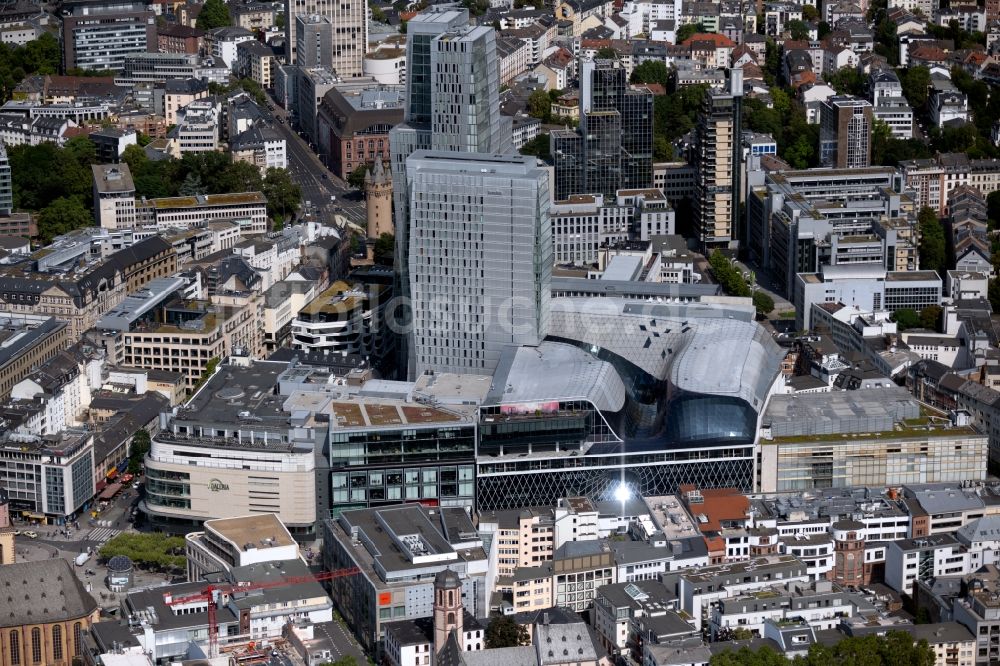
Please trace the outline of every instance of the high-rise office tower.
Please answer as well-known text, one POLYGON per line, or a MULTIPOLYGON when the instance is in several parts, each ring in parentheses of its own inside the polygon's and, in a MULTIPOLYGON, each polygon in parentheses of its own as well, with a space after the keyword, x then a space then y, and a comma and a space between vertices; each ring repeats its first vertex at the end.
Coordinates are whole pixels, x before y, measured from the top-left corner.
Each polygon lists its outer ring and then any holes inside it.
POLYGON ((871 140, 874 118, 872 105, 868 100, 847 95, 832 97, 824 103, 821 110, 820 145, 820 160, 822 165, 843 169, 861 168, 870 166, 871 140))
POLYGON ((0 141, 0 215, 9 215, 13 208, 12 177, 12 173, 7 153, 4 144, 0 141))
POLYGON ((77 68, 93 70, 122 70, 126 54, 154 52, 158 49, 155 16, 145 3, 134 0, 76 0, 63 4, 62 35, 63 65, 66 70, 77 68))
MULTIPOLYGON (((407 70, 404 122, 390 132, 390 144, 395 222, 397 294, 405 299, 410 296, 409 269, 409 237, 410 189, 407 184, 406 159, 416 151, 423 149, 500 154, 511 153, 512 126, 511 118, 500 115, 498 74, 495 65, 496 58, 495 31, 486 27, 470 27, 468 9, 451 6, 431 7, 407 23, 407 70)), ((408 376, 414 375, 413 338, 411 333, 399 348, 406 358, 401 360, 408 376)), ((411 320, 411 311, 405 305, 396 310, 400 325, 406 327, 411 320)))
POLYGON ((445 33, 432 40, 431 47, 432 82, 431 105, 432 146, 436 150, 471 152, 506 152, 511 150, 512 122, 501 122, 499 99, 499 77, 496 72, 496 30, 487 26, 478 26, 458 31, 445 33))
POLYGON ((710 90, 706 92, 696 128, 693 160, 697 170, 695 217, 696 232, 705 250, 728 245, 734 240, 745 240, 739 216, 740 186, 740 157, 742 78, 740 70, 733 69, 731 75, 729 91, 710 90))
POLYGON ((511 345, 537 345, 544 338, 548 325, 552 256, 548 174, 534 158, 517 155, 420 150, 406 160, 410 213, 409 269, 413 315, 415 372, 493 373, 503 349, 511 345))
POLYGON ((285 0, 286 40, 286 56, 290 63, 299 64, 295 59, 297 55, 297 17, 321 16, 329 19, 331 26, 331 63, 327 66, 344 78, 362 76, 362 63, 367 43, 367 3, 362 0, 285 0))
POLYGON ((297 16, 295 21, 296 47, 295 62, 300 67, 318 67, 333 68, 333 60, 334 27, 329 17, 317 15, 297 16))
POLYGON ((648 90, 630 88, 626 72, 620 61, 609 59, 580 61, 581 109, 579 130, 558 130, 551 133, 551 150, 555 164, 555 198, 560 201, 574 194, 602 194, 613 199, 618 189, 652 188, 653 96, 648 90))

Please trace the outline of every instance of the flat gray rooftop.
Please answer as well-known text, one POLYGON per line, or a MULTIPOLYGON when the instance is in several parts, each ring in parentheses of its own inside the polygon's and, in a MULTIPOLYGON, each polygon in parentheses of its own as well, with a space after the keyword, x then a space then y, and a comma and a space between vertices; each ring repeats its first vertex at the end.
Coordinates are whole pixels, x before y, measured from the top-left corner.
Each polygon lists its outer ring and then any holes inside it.
POLYGON ((448 567, 461 574, 466 570, 466 561, 480 561, 486 559, 486 554, 482 547, 465 550, 455 550, 445 537, 445 529, 462 532, 475 529, 467 515, 464 520, 467 524, 463 528, 447 523, 462 518, 441 509, 430 510, 416 505, 397 505, 389 507, 344 511, 339 519, 328 521, 331 532, 343 544, 357 564, 378 587, 383 589, 395 583, 406 582, 413 575, 433 577, 435 571, 448 567), (412 558, 413 552, 404 553, 396 540, 409 535, 419 537, 420 542, 408 537, 406 542, 415 544, 415 549, 426 548, 424 555, 454 553, 454 558, 442 558, 442 561, 413 563, 412 558), (351 536, 353 528, 357 528, 360 542, 354 541, 351 536))
POLYGON ((764 413, 762 423, 764 427, 771 427, 774 437, 869 432, 880 432, 891 431, 896 422, 920 417, 920 406, 904 388, 898 387, 887 389, 865 389, 853 391, 822 393, 807 393, 772 396, 764 413))
MULTIPOLYGON (((235 427, 241 424, 255 431, 271 430, 287 433, 290 415, 283 407, 287 397, 273 393, 279 375, 288 365, 282 362, 257 361, 248 367, 223 365, 209 381, 178 412, 174 420, 221 426, 235 427)), ((244 439, 241 446, 248 447, 252 444, 244 439)))

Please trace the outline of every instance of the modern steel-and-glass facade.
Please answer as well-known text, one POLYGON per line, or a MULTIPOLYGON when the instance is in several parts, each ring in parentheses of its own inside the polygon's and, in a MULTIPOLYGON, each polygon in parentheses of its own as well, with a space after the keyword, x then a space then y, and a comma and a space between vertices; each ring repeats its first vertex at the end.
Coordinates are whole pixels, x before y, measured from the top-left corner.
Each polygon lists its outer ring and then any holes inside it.
POLYGON ((596 499, 611 499, 620 483, 643 495, 669 494, 686 482, 706 487, 732 486, 751 491, 754 477, 754 444, 760 412, 777 376, 782 352, 752 320, 752 313, 697 311, 700 307, 618 304, 618 313, 591 310, 584 300, 553 309, 552 336, 538 348, 513 350, 502 360, 494 380, 494 387, 480 413, 477 459, 477 506, 483 510, 505 509, 532 503, 554 502, 561 497, 581 495, 596 499))
POLYGON ((628 87, 625 70, 619 61, 607 59, 581 60, 581 114, 579 131, 559 130, 552 132, 550 142, 555 168, 555 201, 563 200, 574 194, 601 194, 613 199, 618 189, 647 189, 652 187, 653 96, 647 89, 628 87))

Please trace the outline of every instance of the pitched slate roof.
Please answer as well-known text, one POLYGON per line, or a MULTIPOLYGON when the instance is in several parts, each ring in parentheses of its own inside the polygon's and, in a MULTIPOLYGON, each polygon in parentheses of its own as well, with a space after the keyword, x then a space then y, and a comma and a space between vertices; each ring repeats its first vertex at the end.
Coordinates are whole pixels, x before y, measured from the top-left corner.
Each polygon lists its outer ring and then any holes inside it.
POLYGON ((66 621, 86 616, 97 610, 97 603, 73 572, 68 561, 61 557, 40 561, 12 563, 0 568, 0 627, 5 627, 66 621))

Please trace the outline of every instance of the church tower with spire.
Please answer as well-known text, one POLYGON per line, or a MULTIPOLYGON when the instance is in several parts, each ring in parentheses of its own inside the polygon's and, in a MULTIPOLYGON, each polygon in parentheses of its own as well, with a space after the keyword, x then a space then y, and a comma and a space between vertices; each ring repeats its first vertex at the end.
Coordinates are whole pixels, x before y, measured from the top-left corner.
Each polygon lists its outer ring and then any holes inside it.
POLYGON ((445 569, 436 575, 434 581, 434 647, 435 653, 443 649, 447 642, 448 636, 454 631, 460 644, 463 636, 463 620, 464 610, 462 600, 462 585, 459 576, 450 569, 445 569))
POLYGON ((378 239, 384 233, 394 234, 394 228, 392 218, 392 177, 385 169, 381 158, 375 160, 374 165, 366 172, 364 186, 367 203, 367 235, 369 240, 373 241, 378 239))

